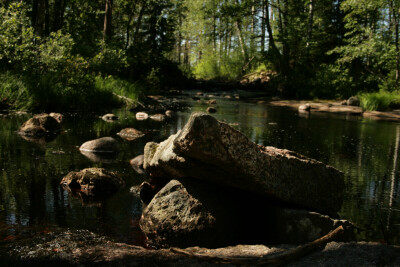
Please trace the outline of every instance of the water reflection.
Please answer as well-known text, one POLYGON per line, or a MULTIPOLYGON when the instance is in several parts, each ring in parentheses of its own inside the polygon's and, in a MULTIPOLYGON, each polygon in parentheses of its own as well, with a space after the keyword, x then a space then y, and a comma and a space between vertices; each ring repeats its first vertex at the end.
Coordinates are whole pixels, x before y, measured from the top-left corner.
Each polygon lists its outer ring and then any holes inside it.
MULTIPOLYGON (((111 236, 118 241, 140 244, 143 237, 138 229, 142 205, 138 197, 128 192, 131 186, 140 184, 143 178, 135 172, 129 164, 129 160, 143 153, 143 149, 147 141, 162 141, 182 128, 193 111, 205 111, 207 105, 191 101, 192 109, 186 112, 178 112, 176 117, 163 124, 150 121, 137 121, 131 112, 124 110, 112 111, 121 119, 111 124, 99 119, 99 114, 78 115, 74 114, 65 114, 63 124, 65 131, 52 141, 39 144, 25 141, 17 135, 16 130, 29 116, 10 116, 1 118, 0 127, 0 239, 8 238, 9 235, 21 232, 20 227, 68 227, 78 229, 86 229, 111 236), (70 195, 58 184, 69 171, 77 171, 89 167, 102 167, 121 173, 127 185, 115 195, 97 205, 83 205, 80 199, 70 195), (113 158, 104 160, 85 156, 79 152, 78 147, 85 141, 107 136, 115 137, 120 130, 132 127, 147 134, 142 138, 131 142, 116 137, 121 146, 121 152, 113 158)), ((345 200, 340 214, 343 218, 353 220, 360 228, 368 230, 361 232, 360 237, 367 240, 387 240, 394 244, 400 244, 399 162, 398 158, 400 126, 395 123, 362 119, 356 116, 309 113, 305 117, 300 115, 297 110, 271 107, 243 102, 238 102, 219 98, 216 107, 218 111, 214 116, 226 122, 259 144, 289 149, 319 160, 337 168, 345 173, 346 185, 345 200)))

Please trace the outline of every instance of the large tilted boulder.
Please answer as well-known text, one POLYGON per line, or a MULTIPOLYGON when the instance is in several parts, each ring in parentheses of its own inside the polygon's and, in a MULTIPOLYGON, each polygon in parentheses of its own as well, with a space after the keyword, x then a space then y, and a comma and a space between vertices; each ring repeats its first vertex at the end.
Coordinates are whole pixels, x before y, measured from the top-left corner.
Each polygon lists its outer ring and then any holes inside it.
POLYGON ((143 212, 140 222, 141 228, 147 237, 150 245, 155 246, 176 246, 180 247, 197 246, 216 247, 237 244, 257 244, 261 243, 274 244, 300 244, 312 241, 325 235, 340 225, 344 226, 346 230, 346 240, 354 240, 352 225, 348 221, 338 220, 317 213, 277 206, 267 198, 244 192, 237 189, 209 185, 209 184, 191 179, 181 179, 181 181, 172 180, 157 193, 143 212))
POLYGON ((144 159, 144 166, 150 173, 162 175, 173 178, 188 177, 206 181, 210 183, 233 187, 260 194, 305 208, 327 214, 336 214, 341 208, 344 186, 344 177, 343 173, 334 168, 291 151, 258 145, 250 141, 246 136, 224 123, 218 121, 211 116, 200 112, 192 113, 188 122, 183 129, 160 144, 148 143, 145 148, 144 159))
POLYGON ((107 171, 101 168, 88 168, 77 172, 70 172, 64 177, 60 183, 69 190, 75 192, 79 191, 89 196, 97 197, 106 196, 116 192, 124 183, 121 177, 117 174, 113 172, 107 171))
POLYGON ((18 133, 22 135, 36 137, 41 137, 48 134, 56 134, 61 131, 62 128, 59 122, 54 118, 48 114, 44 113, 36 115, 24 123, 19 130, 18 133))
POLYGON ((110 137, 105 137, 97 139, 89 141, 88 141, 81 145, 79 149, 81 151, 89 152, 104 153, 115 153, 119 151, 119 143, 114 138, 110 137))

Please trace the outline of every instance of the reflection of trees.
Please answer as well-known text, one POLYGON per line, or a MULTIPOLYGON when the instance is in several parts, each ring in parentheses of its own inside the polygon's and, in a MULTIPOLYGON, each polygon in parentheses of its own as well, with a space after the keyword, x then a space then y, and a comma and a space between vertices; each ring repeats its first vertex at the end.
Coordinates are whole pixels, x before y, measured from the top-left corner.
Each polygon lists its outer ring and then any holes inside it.
POLYGON ((400 138, 400 126, 396 126, 396 139, 394 152, 393 157, 393 167, 391 175, 390 195, 389 196, 389 205, 387 223, 387 227, 388 231, 390 227, 390 223, 392 215, 393 202, 396 197, 394 192, 397 192, 396 187, 397 187, 395 182, 396 180, 397 166, 398 158, 398 154, 400 138))

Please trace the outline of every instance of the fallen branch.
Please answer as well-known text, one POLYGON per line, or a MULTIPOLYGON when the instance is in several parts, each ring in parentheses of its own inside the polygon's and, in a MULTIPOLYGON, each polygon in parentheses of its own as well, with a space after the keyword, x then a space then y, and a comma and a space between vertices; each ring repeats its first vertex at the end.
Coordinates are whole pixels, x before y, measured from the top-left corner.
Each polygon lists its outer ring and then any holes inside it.
POLYGON ((200 260, 208 261, 213 263, 226 264, 249 265, 284 264, 289 262, 300 258, 314 251, 323 247, 329 242, 333 240, 338 236, 344 233, 344 229, 342 225, 333 230, 324 236, 311 242, 299 246, 293 249, 287 250, 280 253, 274 254, 267 254, 263 256, 242 257, 240 256, 236 257, 232 257, 210 256, 198 254, 187 252, 184 250, 176 248, 171 248, 170 251, 175 253, 181 255, 200 260))

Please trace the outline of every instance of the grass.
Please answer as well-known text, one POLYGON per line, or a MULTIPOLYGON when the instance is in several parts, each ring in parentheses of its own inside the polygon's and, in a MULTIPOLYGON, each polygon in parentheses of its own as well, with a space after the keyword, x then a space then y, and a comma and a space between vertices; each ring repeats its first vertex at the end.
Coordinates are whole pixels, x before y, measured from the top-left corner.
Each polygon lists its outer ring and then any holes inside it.
POLYGON ((27 107, 30 103, 30 99, 28 89, 21 76, 17 75, 13 75, 13 74, 9 72, 0 73, 0 102, 16 109, 23 109, 27 107))
POLYGON ((107 92, 111 92, 117 95, 129 98, 137 102, 142 95, 144 91, 143 85, 139 81, 133 82, 109 76, 104 78, 99 76, 95 77, 95 88, 100 91, 107 92))
POLYGON ((400 107, 400 93, 396 91, 392 92, 382 91, 378 91, 380 92, 358 94, 361 102, 361 106, 364 110, 373 111, 385 111, 400 107))
POLYGON ((125 104, 132 105, 139 100, 144 91, 142 85, 138 82, 132 82, 113 77, 106 77, 106 78, 90 76, 77 82, 73 81, 65 86, 65 84, 59 83, 54 79, 45 75, 36 80, 32 78, 10 72, 0 73, 0 106, 6 107, 17 110, 23 109, 37 112, 42 111, 50 112, 53 111, 77 111, 100 110, 108 108, 121 106, 125 104))

